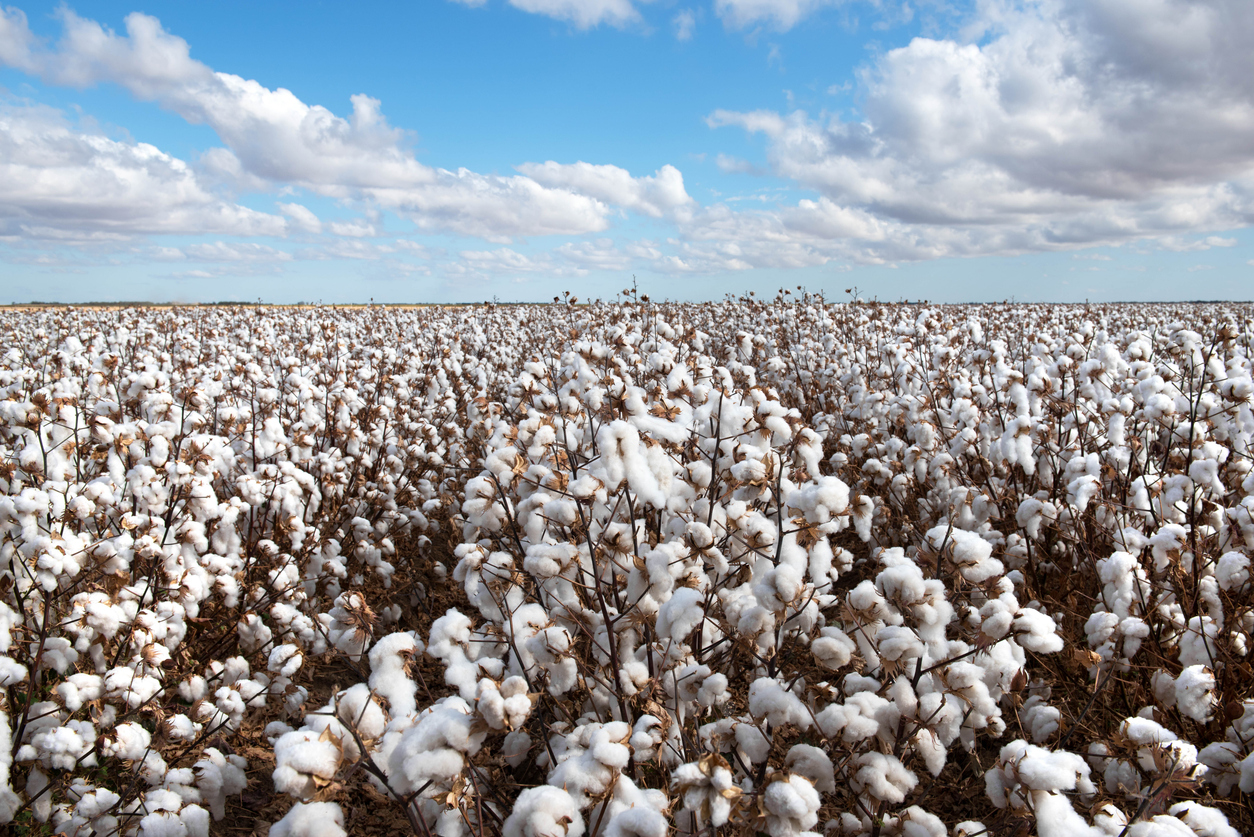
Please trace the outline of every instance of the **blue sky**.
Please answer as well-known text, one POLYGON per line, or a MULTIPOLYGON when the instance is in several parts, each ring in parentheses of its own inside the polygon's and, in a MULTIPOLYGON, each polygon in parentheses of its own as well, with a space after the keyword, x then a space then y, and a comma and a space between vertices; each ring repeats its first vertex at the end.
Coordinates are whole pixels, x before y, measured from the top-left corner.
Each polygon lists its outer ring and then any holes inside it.
POLYGON ((0 11, 0 302, 42 300, 417 302, 548 299, 566 289, 584 298, 612 297, 632 280, 658 298, 697 299, 801 285, 839 300, 851 286, 868 298, 947 301, 1250 299, 1254 282, 1254 4, 1238 0, 453 0, 396 3, 154 3, 16 4, 0 11))

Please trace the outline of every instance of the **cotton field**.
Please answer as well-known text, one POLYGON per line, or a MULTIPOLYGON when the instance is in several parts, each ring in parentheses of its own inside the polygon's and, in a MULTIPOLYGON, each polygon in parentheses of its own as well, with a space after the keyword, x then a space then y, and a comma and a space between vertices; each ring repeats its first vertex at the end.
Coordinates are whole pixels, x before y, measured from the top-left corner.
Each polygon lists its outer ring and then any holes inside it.
POLYGON ((423 309, 44 310, 0 313, 0 821, 22 834, 192 836, 269 831, 270 837, 334 837, 408 830, 423 837, 664 837, 668 834, 911 837, 1229 837, 1254 830, 1254 589, 1250 581, 1254 541, 1254 305, 991 306, 833 305, 809 294, 688 305, 648 303, 423 309))

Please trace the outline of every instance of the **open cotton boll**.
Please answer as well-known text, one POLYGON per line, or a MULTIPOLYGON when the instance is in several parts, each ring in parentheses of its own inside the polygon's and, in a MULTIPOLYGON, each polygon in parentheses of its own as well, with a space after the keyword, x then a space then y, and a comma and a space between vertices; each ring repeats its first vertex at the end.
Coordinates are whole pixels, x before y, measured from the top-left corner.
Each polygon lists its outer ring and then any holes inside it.
POLYGON ((784 779, 767 784, 762 796, 762 803, 766 813, 764 828, 771 837, 797 837, 817 823, 821 802, 819 794, 811 782, 803 776, 793 774, 784 779))
POLYGON ((834 766, 826 753, 817 747, 804 744, 796 744, 790 749, 785 761, 785 767, 791 773, 805 777, 820 793, 835 793, 834 766))
POLYGON ((445 665, 445 683, 457 688, 464 699, 474 699, 480 672, 479 667, 468 656, 472 625, 470 619, 454 608, 450 608, 445 615, 433 621, 426 651, 445 665))
POLYGON ((1239 832, 1231 826, 1227 818, 1220 810, 1192 801, 1185 801, 1172 806, 1168 813, 1182 822, 1198 837, 1240 837, 1239 832))
POLYGON ((1208 667, 1201 665, 1194 665, 1185 668, 1176 680, 1174 686, 1176 705, 1181 713, 1200 723, 1207 723, 1212 715, 1216 700, 1214 693, 1216 682, 1214 675, 1208 667))
POLYGON ((406 730, 389 756, 387 774, 395 789, 404 793, 413 793, 429 781, 440 787, 448 787, 463 770, 465 756, 478 752, 486 735, 486 730, 475 731, 475 718, 468 703, 458 696, 444 698, 419 714, 417 722, 406 730))
POLYGON ((587 805, 591 797, 606 793, 611 787, 619 772, 629 765, 631 754, 628 745, 632 729, 625 722, 611 722, 604 724, 594 723, 581 726, 565 737, 566 751, 558 756, 558 763, 548 776, 549 784, 566 788, 579 803, 581 808, 587 805))
POLYGON ((344 827, 344 817, 340 804, 332 802, 298 802, 279 820, 270 826, 270 837, 348 837, 344 827))
POLYGON ((1221 589, 1227 592, 1243 590, 1249 581, 1251 564, 1250 559, 1240 552, 1232 551, 1222 554, 1215 566, 1215 576, 1221 589))
POLYGON ((757 718, 766 720, 770 725, 776 727, 786 724, 793 724, 804 730, 812 725, 813 719, 807 708, 796 695, 789 691, 776 679, 763 677, 754 681, 749 690, 748 703, 750 714, 757 718))
POLYGON ((221 820, 225 815, 225 798, 243 791, 247 785, 246 767, 247 763, 243 757, 235 754, 224 755, 218 749, 211 747, 206 749, 194 766, 195 780, 202 797, 201 801, 207 805, 215 820, 221 820))
POLYGON ((831 626, 820 629, 820 636, 811 642, 810 649, 816 660, 825 668, 835 671, 840 669, 849 664, 857 649, 856 643, 838 628, 831 626))
POLYGON ((716 754, 711 754, 696 762, 680 765, 672 772, 671 781, 672 788, 682 797, 684 809, 696 815, 699 821, 706 820, 715 827, 721 827, 728 822, 735 802, 740 798, 741 789, 734 783, 734 777, 727 762, 716 754))
POLYGON ((928 530, 926 537, 934 549, 940 549, 942 545, 946 545, 953 562, 964 579, 972 584, 979 584, 1004 572, 1004 567, 999 560, 991 558, 992 545, 977 533, 947 526, 938 526, 928 530))
POLYGON ((274 743, 275 765, 273 780, 276 791, 288 794, 300 800, 310 800, 317 788, 330 782, 338 770, 343 758, 343 748, 340 740, 327 729, 321 733, 310 729, 302 729, 285 734, 274 743))
POLYGON ((917 776, 907 768, 894 756, 876 752, 865 752, 855 759, 851 784, 855 791, 875 799, 891 803, 901 803, 917 783, 917 776))
POLYGON ((534 705, 528 691, 526 681, 521 676, 513 676, 505 679, 499 686, 494 680, 485 678, 479 682, 476 709, 493 730, 517 730, 524 724, 534 705))
POLYGON ((0 655, 0 687, 9 687, 25 681, 28 675, 28 671, 26 667, 7 656, 0 655))
POLYGON ((102 738, 101 751, 104 756, 131 760, 142 760, 151 743, 151 736, 149 732, 138 724, 127 722, 118 725, 108 734, 102 738))
POLYGON ((660 606, 656 623, 656 633, 661 638, 682 641, 688 637, 704 619, 705 597, 696 589, 682 587, 674 591, 669 599, 660 606))
POLYGON ((502 837, 580 837, 584 832, 584 821, 578 805, 573 797, 561 788, 549 784, 523 790, 519 795, 510 814, 502 826, 502 837))

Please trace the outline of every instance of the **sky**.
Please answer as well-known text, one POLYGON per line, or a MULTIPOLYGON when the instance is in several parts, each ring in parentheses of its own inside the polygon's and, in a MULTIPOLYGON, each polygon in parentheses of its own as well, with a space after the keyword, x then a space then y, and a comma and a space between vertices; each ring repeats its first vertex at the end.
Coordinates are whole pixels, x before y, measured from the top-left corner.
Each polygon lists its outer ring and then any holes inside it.
POLYGON ((835 300, 1028 301, 1254 299, 1254 4, 1246 0, 413 0, 406 2, 120 2, 3 4, 0 0, 0 303, 37 301, 458 302, 613 298, 632 284, 657 299, 698 300, 800 287, 835 300))

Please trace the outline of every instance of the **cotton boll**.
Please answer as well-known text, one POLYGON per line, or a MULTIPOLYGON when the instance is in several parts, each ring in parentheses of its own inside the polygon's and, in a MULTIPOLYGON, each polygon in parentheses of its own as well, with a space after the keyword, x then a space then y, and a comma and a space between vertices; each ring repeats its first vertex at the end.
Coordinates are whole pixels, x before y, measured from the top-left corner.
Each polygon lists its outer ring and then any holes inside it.
POLYGON ((1249 583, 1251 560, 1240 552, 1230 551, 1220 557, 1215 567, 1215 576, 1221 589, 1227 592, 1240 591, 1249 583))
POLYGON ((128 722, 116 726, 111 733, 103 739, 101 751, 104 756, 131 760, 142 760, 151 743, 151 735, 142 727, 137 724, 128 722))
POLYGON ((524 724, 532 709, 533 703, 527 689, 526 681, 520 675, 508 678, 499 685, 494 681, 486 678, 480 681, 475 708, 493 730, 517 730, 524 724))
POLYGON ((854 790, 875 799, 891 803, 901 803, 917 783, 917 776, 911 771, 904 767, 896 757, 876 752, 866 752, 857 757, 854 763, 854 772, 851 780, 854 790))
POLYGON ((696 589, 681 587, 675 591, 669 599, 661 605, 657 616, 656 631, 659 637, 676 641, 683 641, 692 633, 704 618, 705 602, 704 596, 696 589))
POLYGON ((347 837, 342 809, 338 803, 330 802, 314 802, 308 803, 298 802, 279 820, 270 826, 270 837, 347 837))
POLYGON ((811 745, 797 744, 790 749, 785 761, 785 767, 791 773, 805 777, 820 793, 835 793, 834 766, 825 751, 811 745))
POLYGON ((1216 683, 1214 675, 1205 665, 1194 665, 1185 668, 1176 680, 1174 687, 1176 704, 1181 713, 1200 723, 1207 723, 1212 715, 1216 700, 1214 693, 1216 683))
POLYGON ((1048 705, 1042 697, 1034 695, 1028 698, 1019 714, 1021 724, 1035 743, 1040 744, 1049 739, 1060 728, 1061 714, 1060 709, 1048 705))
POLYGON ((1220 810, 1191 801, 1185 801, 1172 806, 1168 813, 1182 822, 1198 837, 1239 837, 1239 833, 1230 825, 1227 818, 1220 810))
POLYGON ((337 698, 335 709, 336 717, 346 726, 356 731, 358 736, 368 742, 381 737, 387 723, 386 715, 367 684, 359 683, 342 692, 337 698))
POLYGON ((802 729, 808 729, 812 723, 811 715, 799 698, 791 692, 785 689, 780 682, 772 678, 758 678, 750 687, 748 700, 750 713, 756 718, 764 719, 773 726, 792 724, 802 729))
POLYGON ((12 686, 25 681, 28 675, 27 668, 11 658, 7 656, 0 656, 0 687, 5 687, 12 686))
POLYGON ((310 800, 318 786, 328 784, 338 770, 343 758, 343 748, 341 742, 328 729, 321 734, 311 729, 302 729, 284 735, 275 742, 275 767, 273 778, 276 791, 288 794, 300 800, 310 800))
POLYGON ((827 627, 820 630, 820 636, 812 641, 810 647, 811 652, 822 667, 835 671, 849 664, 857 648, 855 642, 839 629, 834 627, 827 627))
POLYGON ((1054 620, 1041 611, 1030 608, 1023 608, 1016 613, 1013 624, 1016 642, 1025 649, 1037 653, 1056 653, 1062 651, 1064 644, 1062 638, 1056 634, 1057 625, 1054 620))
POLYGON ((458 696, 443 699, 419 714, 417 722, 405 731, 388 759, 388 777, 399 792, 413 793, 429 781, 443 787, 449 787, 464 768, 464 757, 477 753, 487 732, 474 729, 474 717, 468 704, 458 696))
POLYGON ((225 797, 242 792, 247 785, 247 777, 245 771, 247 763, 243 757, 233 754, 225 755, 215 748, 206 749, 194 767, 197 787, 201 793, 203 802, 207 805, 215 820, 221 820, 225 815, 225 797))
POLYGON ((795 837, 817 823, 817 814, 821 804, 819 793, 808 779, 799 775, 791 775, 784 779, 771 782, 764 790, 762 798, 766 814, 764 828, 771 837, 795 837))
POLYGON ((548 785, 524 789, 519 795, 511 813, 502 826, 502 837, 581 837, 584 831, 584 821, 576 801, 563 789, 548 785))

